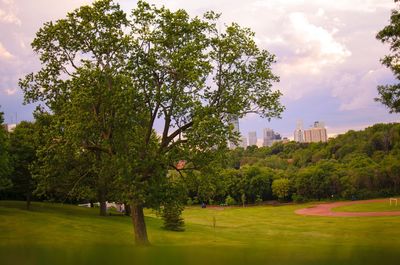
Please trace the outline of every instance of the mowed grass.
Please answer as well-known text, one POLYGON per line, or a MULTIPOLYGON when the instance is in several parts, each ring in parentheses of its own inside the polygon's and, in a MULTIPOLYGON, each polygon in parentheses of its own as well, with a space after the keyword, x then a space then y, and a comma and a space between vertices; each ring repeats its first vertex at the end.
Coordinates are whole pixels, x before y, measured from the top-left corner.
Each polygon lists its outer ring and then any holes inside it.
MULTIPOLYGON (((374 202, 363 204, 357 204, 346 206, 337 207, 332 209, 333 211, 340 212, 374 212, 395 211, 400 211, 400 204, 396 205, 394 201, 390 206, 389 198, 386 202, 374 202)), ((399 201, 400 203, 400 198, 399 201)))
POLYGON ((98 216, 98 209, 89 209, 68 205, 44 203, 33 203, 32 211, 25 211, 23 202, 14 202, 0 201, 0 264, 176 264, 347 264, 399 264, 400 256, 400 217, 316 217, 296 215, 293 211, 310 205, 291 205, 275 207, 271 206, 212 208, 189 207, 184 212, 186 232, 172 232, 161 229, 162 221, 150 210, 146 211, 146 219, 151 247, 139 248, 134 246, 132 225, 129 217, 116 216, 102 217, 98 216))

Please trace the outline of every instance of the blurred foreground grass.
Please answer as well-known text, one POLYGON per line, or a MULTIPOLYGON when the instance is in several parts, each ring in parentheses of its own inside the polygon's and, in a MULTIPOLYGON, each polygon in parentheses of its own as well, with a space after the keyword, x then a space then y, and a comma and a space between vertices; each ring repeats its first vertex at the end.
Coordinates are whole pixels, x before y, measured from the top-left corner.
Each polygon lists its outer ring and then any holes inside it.
POLYGON ((146 212, 149 237, 153 246, 146 248, 134 247, 132 227, 130 218, 121 216, 99 217, 97 209, 90 209, 67 205, 44 203, 33 203, 33 211, 25 211, 23 202, 14 202, 0 201, 0 264, 152 264, 295 264, 399 264, 400 256, 400 217, 320 217, 300 216, 293 213, 295 209, 306 207, 308 205, 293 205, 276 207, 264 206, 241 208, 209 208, 203 209, 196 207, 186 209, 184 213, 186 224, 186 232, 171 232, 161 229, 162 221, 151 211, 146 212), (215 217, 217 227, 212 226, 215 217))

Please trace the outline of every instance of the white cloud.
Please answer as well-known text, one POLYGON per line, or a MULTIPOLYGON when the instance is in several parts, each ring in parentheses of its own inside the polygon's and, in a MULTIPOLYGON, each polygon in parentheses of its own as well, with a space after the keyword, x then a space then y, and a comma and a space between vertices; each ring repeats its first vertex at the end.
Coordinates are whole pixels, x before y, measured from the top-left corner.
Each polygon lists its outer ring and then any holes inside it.
POLYGON ((365 109, 369 107, 374 104, 373 98, 377 97, 377 92, 376 88, 382 79, 388 75, 388 71, 385 69, 373 69, 375 70, 370 70, 358 76, 354 74, 345 74, 341 77, 337 79, 332 90, 332 96, 340 99, 341 103, 339 110, 344 111, 348 111, 361 109, 365 109))
POLYGON ((16 88, 12 89, 6 88, 8 89, 5 89, 3 90, 6 95, 10 96, 14 95, 17 91, 17 89, 16 88))
POLYGON ((318 8, 318 10, 316 14, 316 16, 321 17, 325 17, 325 10, 321 8, 318 8))
POLYGON ((316 74, 320 73, 323 67, 335 64, 341 63, 352 54, 344 45, 334 39, 334 35, 337 30, 336 29, 331 32, 321 26, 314 25, 309 21, 304 13, 297 12, 289 14, 289 27, 285 34, 286 38, 294 47, 295 56, 290 59, 283 67, 283 71, 288 74, 293 73, 307 73, 316 74))
POLYGON ((21 21, 20 20, 15 14, 7 12, 7 11, 0 9, 0 22, 8 23, 12 24, 21 25, 21 21))
POLYGON ((5 60, 12 59, 14 57, 3 45, 0 41, 0 58, 7 59, 5 60))
POLYGON ((13 0, 2 0, 1 3, 2 3, 0 6, 0 22, 2 22, 8 24, 14 24, 19 26, 21 25, 21 21, 18 17, 17 14, 18 10, 16 5, 13 0))
POLYGON ((304 5, 317 7, 323 9, 327 9, 336 11, 359 12, 369 12, 367 13, 375 12, 379 8, 383 8, 387 9, 394 8, 393 0, 337 0, 333 1, 321 0, 306 0, 306 4, 304 0, 261 0, 253 2, 253 6, 261 8, 274 8, 299 7, 306 6, 304 5))

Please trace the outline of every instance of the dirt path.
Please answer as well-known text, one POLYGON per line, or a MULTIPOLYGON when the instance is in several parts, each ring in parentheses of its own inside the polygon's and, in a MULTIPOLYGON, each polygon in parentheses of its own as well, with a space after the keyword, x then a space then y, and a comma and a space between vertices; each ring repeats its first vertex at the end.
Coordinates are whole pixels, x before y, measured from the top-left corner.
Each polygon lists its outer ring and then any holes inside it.
POLYGON ((300 215, 319 216, 347 217, 376 216, 400 216, 400 211, 374 212, 333 212, 332 209, 336 207, 351 205, 356 204, 364 204, 374 202, 388 202, 388 199, 376 199, 374 200, 353 201, 345 202, 340 202, 320 204, 307 208, 300 209, 295 211, 295 213, 300 215))

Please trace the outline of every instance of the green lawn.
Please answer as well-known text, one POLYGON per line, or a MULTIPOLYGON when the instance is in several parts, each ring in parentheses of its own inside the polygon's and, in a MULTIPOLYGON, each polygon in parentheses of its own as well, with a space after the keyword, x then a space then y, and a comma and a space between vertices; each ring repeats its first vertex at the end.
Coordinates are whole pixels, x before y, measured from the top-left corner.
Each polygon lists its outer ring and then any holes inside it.
POLYGON ((241 208, 222 208, 218 209, 193 207, 185 210, 186 232, 169 232, 161 229, 162 222, 149 210, 146 219, 150 240, 154 246, 146 248, 138 248, 134 246, 131 222, 130 218, 121 216, 99 217, 97 209, 80 208, 75 206, 43 203, 33 203, 33 211, 25 211, 23 202, 12 202, 0 201, 0 264, 135 264, 232 264, 316 264, 320 265, 333 264, 399 264, 400 256, 400 217, 362 217, 346 218, 301 216, 294 214, 294 210, 309 205, 293 205, 276 207, 264 206, 241 208), (216 229, 212 228, 214 216, 216 220, 216 229))
POLYGON ((371 212, 392 211, 400 211, 400 205, 399 203, 397 207, 392 201, 392 205, 389 204, 389 200, 386 202, 375 202, 363 204, 357 204, 346 206, 337 207, 332 209, 333 211, 342 212, 371 212))

